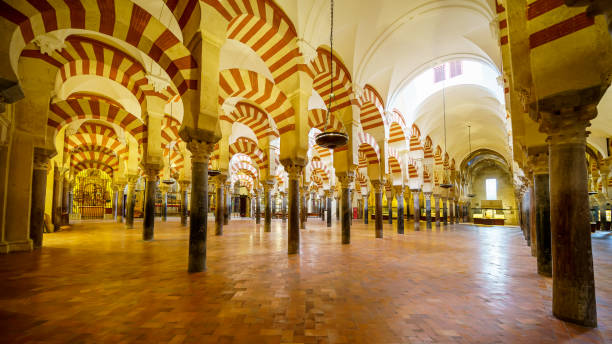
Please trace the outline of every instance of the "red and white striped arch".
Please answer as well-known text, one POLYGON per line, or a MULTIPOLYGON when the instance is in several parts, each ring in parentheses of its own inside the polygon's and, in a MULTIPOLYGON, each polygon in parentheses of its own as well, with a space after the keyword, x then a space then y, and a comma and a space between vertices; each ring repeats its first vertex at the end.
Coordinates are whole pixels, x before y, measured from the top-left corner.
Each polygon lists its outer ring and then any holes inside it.
POLYGON ((32 1, 14 0, 7 0, 2 7, 0 15, 13 24, 16 32, 16 48, 21 50, 36 37, 54 31, 64 29, 81 29, 93 31, 114 37, 131 45, 143 52, 160 65, 172 80, 181 95, 188 89, 197 89, 197 80, 190 79, 191 75, 197 75, 197 65, 190 52, 173 33, 148 12, 130 0, 108 0, 100 1, 78 0, 32 1))
POLYGON ((399 110, 395 109, 389 114, 389 143, 406 142, 406 125, 403 116, 399 112, 399 110))
POLYGON ((342 62, 335 55, 332 57, 329 50, 322 48, 317 48, 317 57, 309 64, 314 76, 313 83, 313 88, 321 97, 329 107, 330 81, 333 74, 334 86, 333 92, 334 94, 331 110, 334 112, 357 103, 353 98, 353 94, 351 77, 349 71, 342 62))
POLYGON ((448 153, 444 153, 443 164, 445 170, 448 170, 449 168, 449 157, 448 153))
POLYGON ((239 162, 232 163, 230 167, 231 174, 236 173, 247 173, 251 175, 251 176, 254 180, 258 180, 259 178, 259 173, 257 169, 251 163, 238 161, 239 162))
POLYGON ((256 143, 252 140, 244 137, 240 137, 233 143, 229 146, 230 158, 231 159, 233 155, 238 153, 242 153, 249 156, 257 165, 260 170, 265 170, 268 166, 268 160, 267 156, 264 152, 260 150, 256 143))
POLYGON ((408 174, 410 179, 417 179, 418 177, 418 171, 416 163, 414 160, 410 159, 408 162, 408 174))
POLYGON ((59 75, 63 82, 76 75, 95 75, 107 78, 120 84, 130 91, 141 104, 145 101, 145 96, 155 96, 167 100, 176 95, 176 91, 170 85, 160 93, 155 92, 153 86, 149 84, 146 78, 146 70, 135 58, 110 45, 87 37, 77 36, 70 36, 65 40, 66 47, 60 51, 55 51, 49 55, 43 54, 35 47, 23 49, 21 56, 41 59, 59 68, 59 75))
POLYGON ((310 129, 314 131, 309 135, 309 147, 314 150, 315 155, 314 153, 313 155, 314 157, 323 158, 331 157, 332 155, 332 150, 325 148, 324 148, 320 146, 315 143, 315 136, 319 133, 318 129, 310 129), (313 136, 312 134, 313 132, 314 134, 313 136))
POLYGON ((315 174, 321 177, 323 181, 327 184, 328 184, 330 180, 331 174, 329 170, 325 164, 324 164, 319 160, 314 160, 309 164, 308 169, 311 174, 315 174))
MULTIPOLYGON (((308 123, 311 128, 315 128, 323 132, 325 128, 326 119, 327 115, 327 110, 323 109, 310 109, 309 112, 308 123)), ((342 124, 333 113, 330 113, 329 116, 327 128, 327 131, 344 132, 344 127, 342 124)))
POLYGON ((259 106, 271 115, 278 129, 279 134, 282 135, 295 129, 294 111, 285 94, 272 82, 261 75, 253 71, 234 69, 220 71, 219 82, 220 86, 219 99, 219 104, 223 105, 228 98, 234 98, 245 99, 259 106))
POLYGON ((402 172, 402 161, 397 150, 393 149, 392 147, 388 147, 389 160, 389 164, 390 172, 393 174, 401 174, 402 172))
POLYGON ((434 158, 433 145, 432 141, 429 135, 427 136, 426 136, 423 147, 424 153, 424 159, 432 159, 434 158))
POLYGON ((438 166, 442 166, 443 164, 442 151, 440 146, 438 144, 435 149, 434 156, 435 165, 438 166))
POLYGON ((109 97, 102 95, 98 94, 94 94, 90 92, 74 92, 69 95, 66 99, 69 100, 74 99, 93 100, 106 102, 125 110, 124 106, 115 100, 109 97))
POLYGON ((168 155, 170 151, 170 157, 169 161, 172 174, 178 173, 184 168, 184 164, 185 160, 184 157, 176 145, 175 145, 171 152, 167 147, 163 149, 164 160, 168 162, 168 155))
POLYGON ((374 160, 377 164, 380 160, 380 149, 376 141, 373 136, 369 134, 361 131, 358 135, 358 140, 359 150, 362 150, 362 146, 364 147, 364 151, 366 154, 368 162, 374 162, 374 160), (369 153, 367 147, 371 148, 373 154, 369 153))
POLYGON ((427 170, 428 169, 424 169, 423 174, 423 183, 431 183, 432 181, 430 174, 427 170))
POLYGON ((368 132, 374 129, 384 128, 386 122, 384 114, 384 104, 378 92, 370 85, 365 85, 363 92, 359 98, 360 106, 360 121, 364 131, 368 132))
POLYGON ((105 136, 98 134, 86 134, 79 133, 65 137, 64 151, 67 152, 91 150, 110 151, 114 152, 119 158, 126 158, 129 151, 125 145, 114 138, 105 136))
POLYGON ((65 125, 75 120, 81 119, 98 120, 104 120, 118 125, 134 137, 139 144, 145 142, 146 126, 139 118, 128 112, 112 104, 103 101, 76 99, 72 99, 50 104, 50 109, 47 126, 55 129, 55 133, 65 125))
POLYGON ((105 152, 97 151, 79 151, 81 152, 76 152, 71 155, 71 166, 76 166, 83 162, 94 161, 98 162, 111 167, 115 171, 119 166, 119 161, 115 155, 110 155, 105 152))
POLYGON ((162 120, 161 131, 161 141, 162 147, 166 147, 170 142, 177 142, 181 141, 179 134, 178 134, 181 124, 177 119, 167 114, 166 114, 162 120))
POLYGON ((270 0, 202 0, 214 8, 229 22, 226 33, 227 38, 239 41, 245 44, 255 51, 262 59, 270 71, 276 84, 280 83, 299 70, 305 70, 297 44, 297 33, 293 24, 289 18, 275 2, 270 0))
POLYGON ((249 175, 245 174, 235 174, 231 176, 230 180, 234 183, 238 181, 240 185, 246 188, 250 191, 252 191, 254 185, 254 181, 249 175))
POLYGON ((417 125, 413 124, 411 128, 410 135, 410 151, 419 151, 423 150, 423 146, 421 144, 421 132, 417 125))
POLYGON ((356 171, 356 173, 355 180, 356 184, 360 184, 362 188, 366 188, 367 189, 368 180, 366 176, 358 171, 356 171))
POLYGON ((227 115, 224 114, 219 118, 232 124, 235 122, 241 123, 249 127, 254 133, 258 139, 258 140, 269 136, 280 137, 274 121, 269 118, 268 114, 256 106, 245 102, 238 102, 235 107, 234 111, 227 115))
POLYGON ((99 161, 82 161, 77 164, 72 166, 73 169, 75 174, 88 169, 97 169, 102 171, 106 173, 110 176, 112 176, 114 171, 117 167, 110 166, 103 163, 99 161))

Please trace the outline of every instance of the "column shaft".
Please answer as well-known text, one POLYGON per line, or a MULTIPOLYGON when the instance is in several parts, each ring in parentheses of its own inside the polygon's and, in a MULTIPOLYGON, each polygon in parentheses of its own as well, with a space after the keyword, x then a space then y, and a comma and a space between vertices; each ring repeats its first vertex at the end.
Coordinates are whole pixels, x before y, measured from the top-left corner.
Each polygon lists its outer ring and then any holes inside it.
POLYGON ((430 229, 432 228, 431 213, 431 195, 429 194, 425 194, 425 198, 426 216, 426 228, 430 229))
POLYGON ((403 197, 401 194, 397 194, 396 198, 398 206, 397 207, 397 233, 400 234, 404 234, 404 213, 403 215, 404 205, 403 197))
POLYGON ((134 181, 130 181, 128 184, 127 202, 126 217, 125 222, 126 228, 131 229, 134 227, 134 217, 135 195, 135 179, 134 181))
POLYGON ((207 228, 208 206, 208 156, 195 158, 192 155, 192 177, 190 209, 190 223, 188 272, 200 272, 206 270, 206 250, 207 228))
POLYGON ((383 229, 382 206, 382 190, 376 190, 375 193, 375 234, 376 238, 383 238, 383 229))
POLYGON ((219 236, 223 234, 224 216, 224 188, 223 181, 219 181, 217 187, 216 203, 215 220, 215 235, 219 236))
POLYGON ((545 276, 552 277, 551 233, 550 220, 551 220, 550 213, 549 174, 534 174, 535 206, 536 229, 537 253, 537 265, 538 273, 545 276))
POLYGON ((269 188, 264 188, 264 202, 265 210, 264 227, 264 231, 267 232, 271 232, 271 192, 269 188))
POLYGON ((143 240, 148 241, 155 239, 154 238, 155 207, 156 181, 156 176, 148 175, 146 184, 145 205, 144 209, 143 230, 143 240))
POLYGON ((420 214, 421 214, 420 210, 419 191, 412 191, 413 196, 414 208, 414 228, 416 231, 420 230, 420 214))
POLYGON ((45 200, 46 194, 47 172, 47 165, 46 161, 37 164, 37 158, 35 152, 32 182, 32 193, 30 219, 30 239, 32 240, 34 249, 42 247, 43 238, 44 220, 45 200))
POLYGON ((327 196, 327 227, 331 227, 332 221, 332 200, 330 196, 327 196))

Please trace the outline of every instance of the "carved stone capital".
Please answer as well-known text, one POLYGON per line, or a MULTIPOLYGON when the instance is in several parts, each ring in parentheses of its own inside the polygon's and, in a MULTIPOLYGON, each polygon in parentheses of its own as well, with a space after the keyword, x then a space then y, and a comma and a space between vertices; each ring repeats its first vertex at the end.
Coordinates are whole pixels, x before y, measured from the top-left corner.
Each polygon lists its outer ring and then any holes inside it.
POLYGON ((52 154, 49 150, 40 148, 35 148, 34 150, 33 167, 34 169, 39 170, 48 170, 49 166, 49 161, 52 154))
POLYGON ((542 174, 549 174, 549 156, 547 151, 536 154, 533 154, 528 157, 528 164, 530 169, 535 175, 542 174))
POLYGON ((371 182, 375 192, 377 193, 381 193, 382 192, 384 188, 384 184, 382 181, 378 180, 372 180, 371 182))
POLYGON ((394 186, 393 188, 396 195, 396 196, 401 197, 403 197, 404 191, 404 187, 402 186, 394 186))
POLYGON ((353 182, 355 177, 354 173, 348 172, 344 173, 341 173, 337 174, 337 176, 343 189, 349 188, 351 183, 353 182))
POLYGON ((187 143, 187 148, 191 153, 192 162, 200 162, 207 163, 214 149, 215 143, 202 142, 194 141, 193 140, 187 143))
POLYGON ((284 162, 283 166, 288 174, 288 175, 289 180, 299 180, 302 174, 303 168, 304 170, 304 165, 297 163, 292 162, 294 161, 289 160, 284 162))

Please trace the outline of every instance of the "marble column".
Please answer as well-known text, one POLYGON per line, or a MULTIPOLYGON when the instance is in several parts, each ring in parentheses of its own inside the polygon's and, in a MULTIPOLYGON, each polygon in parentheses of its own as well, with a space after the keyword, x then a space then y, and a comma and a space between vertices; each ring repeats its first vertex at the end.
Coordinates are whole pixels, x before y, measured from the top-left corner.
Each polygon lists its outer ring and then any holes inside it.
POLYGON ((420 213, 421 215, 420 208, 420 203, 419 196, 420 190, 418 189, 411 189, 412 195, 413 195, 414 211, 414 227, 415 231, 419 231, 420 229, 420 213))
POLYGON ((535 193, 533 183, 534 178, 533 175, 533 170, 529 170, 526 174, 529 179, 529 206, 528 210, 529 214, 528 218, 529 220, 528 226, 529 230, 531 254, 532 256, 537 257, 537 246, 536 229, 535 206, 535 193))
POLYGON ((332 224, 332 200, 331 195, 332 197, 332 192, 330 191, 325 191, 326 200, 327 204, 327 216, 326 220, 327 224, 327 227, 330 228, 332 224))
POLYGON ((300 200, 299 204, 300 210, 300 228, 305 230, 305 226, 307 214, 307 204, 308 200, 306 198, 306 193, 307 193, 306 189, 302 187, 301 189, 300 187, 300 200))
POLYGON ((126 198, 127 203, 126 216, 125 225, 127 229, 134 229, 134 218, 135 196, 136 198, 135 191, 135 186, 138 179, 138 175, 128 175, 128 187, 127 200, 126 198))
POLYGON ((57 166, 55 166, 54 171, 54 176, 52 202, 52 222, 54 226, 54 230, 58 230, 62 224, 62 198, 63 184, 65 169, 57 166))
POLYGON ((255 216, 256 224, 260 224, 261 222, 261 215, 260 200, 259 195, 260 191, 256 189, 255 192, 255 216))
MULTIPOLYGON (((71 188, 70 185, 70 179, 69 181, 66 177, 63 181, 62 186, 63 190, 62 195, 61 207, 62 207, 61 215, 62 221, 62 225, 69 225, 69 196, 71 188)), ((66 175, 68 174, 67 172, 66 175)))
MULTIPOLYGON (((117 197, 117 216, 116 221, 117 223, 121 223, 123 222, 124 214, 124 192, 125 186, 124 182, 122 182, 118 184, 117 197)), ((68 206, 71 210, 72 206, 72 205, 68 206)), ((71 194, 71 200, 72 198, 72 192, 71 194)))
POLYGON ((404 216, 403 212, 404 208, 403 191, 403 188, 404 187, 400 186, 399 187, 395 187, 395 194, 397 202, 397 233, 400 234, 404 234, 404 216))
POLYGON ((342 244, 350 244, 350 239, 351 235, 350 231, 351 223, 350 218, 351 214, 350 197, 350 190, 349 192, 350 184, 353 182, 354 176, 353 172, 349 172, 337 173, 338 179, 341 185, 341 211, 342 215, 341 219, 342 237, 342 244))
POLYGON ((112 185, 111 188, 113 193, 112 194, 112 210, 113 220, 115 220, 116 222, 118 211, 118 205, 117 207, 118 199, 118 186, 116 185, 112 185))
POLYGON ((188 211, 188 197, 189 195, 188 190, 190 183, 189 181, 183 181, 180 181, 181 195, 181 223, 182 227, 187 225, 188 211))
POLYGON ((40 148, 34 148, 33 173, 32 178, 30 222, 30 238, 32 241, 34 249, 42 247, 43 237, 44 223, 45 201, 47 185, 47 176, 50 152, 40 148))
POLYGON ((386 193, 388 206, 388 223, 390 224, 394 223, 392 221, 392 214, 393 216, 392 208, 392 204, 394 197, 392 188, 390 191, 386 193))
POLYGON ((143 233, 143 240, 150 241, 154 239, 155 206, 155 200, 158 177, 160 167, 151 165, 153 166, 145 166, 146 190, 144 206, 143 233))
POLYGON ((375 238, 383 238, 383 229, 382 206, 382 194, 384 187, 381 181, 374 180, 372 183, 374 189, 375 197, 375 238))
POLYGON ((232 195, 230 186, 232 186, 228 183, 224 184, 225 190, 224 194, 223 213, 223 221, 224 225, 228 225, 231 213, 231 203, 232 195))
POLYGON ((162 221, 165 222, 167 221, 167 201, 169 186, 165 184, 162 183, 160 186, 161 196, 161 213, 162 221))
POLYGON ((206 268, 206 248, 207 230, 208 208, 208 164, 210 155, 214 148, 214 143, 200 142, 193 140, 187 143, 187 147, 191 153, 192 183, 191 187, 190 210, 190 222, 188 272, 203 272, 206 268))
POLYGON ((289 183, 288 186, 289 217, 288 222, 288 254, 298 254, 300 250, 300 233, 299 229, 300 225, 300 204, 299 200, 300 194, 300 190, 299 183, 303 168, 303 165, 294 162, 290 160, 283 162, 284 167, 288 174, 289 183))
POLYGON ((267 232, 271 232, 271 201, 272 203, 271 194, 271 190, 273 187, 273 182, 271 181, 264 181, 266 182, 262 182, 264 191, 263 195, 264 199, 265 214, 264 221, 264 231, 267 232))
POLYGON ((368 224, 369 222, 369 207, 368 203, 369 197, 369 192, 367 192, 367 193, 363 195, 364 201, 364 211, 363 209, 364 215, 364 224, 368 224))
POLYGON ((282 222, 285 223, 287 222, 287 194, 286 192, 282 192, 281 194, 282 200, 282 222))
POLYGON ((600 92, 600 87, 586 90, 587 95, 581 94, 569 96, 564 94, 558 98, 539 100, 539 115, 540 131, 548 133, 549 160, 550 205, 552 241, 553 313, 557 318, 584 326, 597 327, 596 303, 589 213, 586 152, 587 127, 597 114, 596 104, 589 104, 591 92, 600 92), (578 99, 588 105, 583 104, 568 106, 567 102, 578 99))
POLYGON ((548 167, 549 161, 547 151, 534 154, 530 153, 529 162, 533 169, 533 179, 535 199, 535 221, 537 249, 537 268, 538 274, 552 278, 551 230, 550 225, 551 218, 550 209, 549 180, 548 167))
POLYGON ((427 229, 431 229, 432 227, 431 214, 431 199, 432 193, 430 192, 425 192, 424 195, 425 200, 426 218, 426 227, 427 229))
POLYGON ((441 197, 442 203, 442 223, 445 227, 448 224, 447 219, 447 198, 444 196, 441 197))
POLYGON ((215 235, 220 236, 223 234, 223 229, 225 213, 225 189, 224 184, 227 179, 227 175, 220 174, 216 176, 217 191, 216 196, 215 226, 215 235))
POLYGON ((454 199, 451 197, 450 196, 447 200, 448 204, 448 218, 449 218, 448 222, 452 225, 454 222, 454 199))
POLYGON ((440 227, 440 196, 439 194, 435 194, 433 195, 435 206, 435 219, 436 227, 440 227))

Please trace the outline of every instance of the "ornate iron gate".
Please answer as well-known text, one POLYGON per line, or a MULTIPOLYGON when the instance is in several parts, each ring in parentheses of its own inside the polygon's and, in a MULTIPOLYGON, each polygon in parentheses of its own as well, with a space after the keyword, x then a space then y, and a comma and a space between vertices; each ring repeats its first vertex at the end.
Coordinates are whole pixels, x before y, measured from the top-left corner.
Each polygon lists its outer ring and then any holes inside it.
POLYGON ((106 173, 95 169, 89 169, 79 173, 76 177, 73 192, 74 195, 72 212, 78 214, 81 219, 103 219, 108 209, 112 211, 111 196, 111 179, 106 173))

